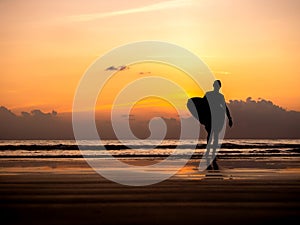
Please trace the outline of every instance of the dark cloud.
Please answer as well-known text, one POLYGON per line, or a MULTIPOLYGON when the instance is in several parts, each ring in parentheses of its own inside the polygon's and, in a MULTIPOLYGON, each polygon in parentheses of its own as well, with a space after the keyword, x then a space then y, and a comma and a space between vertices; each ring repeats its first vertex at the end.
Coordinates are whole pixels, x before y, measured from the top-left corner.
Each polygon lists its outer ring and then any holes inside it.
POLYGON ((232 129, 227 128, 226 133, 226 137, 231 138, 300 138, 300 112, 292 111, 288 111, 279 106, 276 105, 269 101, 262 99, 254 100, 250 97, 245 100, 247 101, 238 100, 230 101, 228 105, 231 111, 232 117, 233 117, 234 125, 232 129))
MULTIPOLYGON (((231 112, 234 124, 232 128, 227 128, 226 133, 226 138, 300 138, 300 112, 293 111, 289 111, 266 100, 262 99, 254 100, 250 98, 244 100, 234 100, 229 102, 228 106, 231 112)), ((8 109, 2 106, 0 109, 0 139, 74 139, 73 135, 71 114, 61 115, 54 111, 49 113, 45 113, 38 109, 30 112, 23 112, 18 116, 8 109)), ((149 120, 144 120, 138 119, 131 114, 125 119, 129 119, 132 131, 138 138, 146 138, 150 136, 149 124, 149 120)), ((105 120, 99 117, 96 121, 99 134, 102 139, 115 139, 116 137, 110 121, 105 120)), ((162 117, 167 126, 167 138, 178 138, 180 135, 180 123, 178 118, 170 118, 162 117)), ((189 123, 199 123, 192 116, 184 120, 189 123)), ((205 138, 206 133, 201 125, 200 137, 205 138)))
POLYGON ((119 66, 117 67, 112 65, 112 66, 109 67, 104 70, 109 71, 121 71, 129 69, 129 67, 125 65, 119 66))
POLYGON ((127 119, 128 118, 130 120, 135 120, 135 116, 132 114, 128 114, 130 115, 123 114, 122 117, 127 119))
POLYGON ((118 68, 119 70, 120 71, 129 69, 129 67, 124 65, 125 66, 121 66, 118 68))
POLYGON ((139 72, 140 75, 147 75, 148 73, 148 75, 152 73, 150 72, 139 72))
POLYGON ((1 123, 0 132, 0 139, 72 139, 73 137, 72 126, 71 121, 71 117, 66 118, 62 116, 58 116, 57 112, 53 111, 50 113, 45 113, 37 109, 30 112, 22 112, 20 116, 13 113, 7 108, 2 106, 0 109, 0 125, 1 123))
POLYGON ((106 71, 114 71, 118 70, 118 68, 114 66, 109 66, 111 67, 106 68, 106 71))
POLYGON ((40 110, 36 109, 37 110, 33 110, 32 109, 31 114, 29 114, 26 112, 22 112, 22 115, 30 116, 30 115, 34 117, 47 117, 56 116, 57 114, 57 112, 53 110, 51 113, 44 113, 40 110))

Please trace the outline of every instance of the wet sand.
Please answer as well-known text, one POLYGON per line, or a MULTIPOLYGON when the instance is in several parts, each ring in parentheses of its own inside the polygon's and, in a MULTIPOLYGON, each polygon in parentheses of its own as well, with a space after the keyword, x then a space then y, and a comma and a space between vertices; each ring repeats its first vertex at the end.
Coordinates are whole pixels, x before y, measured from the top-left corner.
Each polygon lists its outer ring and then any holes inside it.
POLYGON ((111 182, 103 178, 92 170, 83 159, 72 160, 68 159, 45 159, 41 160, 33 159, 1 159, 0 178, 0 191, 1 203, 0 208, 1 224, 132 224, 263 224, 268 224, 272 222, 288 224, 300 219, 300 164, 297 158, 278 159, 252 158, 253 159, 218 159, 219 170, 201 172, 197 171, 197 161, 192 161, 176 175, 170 179, 161 183, 144 187, 128 187, 111 182))

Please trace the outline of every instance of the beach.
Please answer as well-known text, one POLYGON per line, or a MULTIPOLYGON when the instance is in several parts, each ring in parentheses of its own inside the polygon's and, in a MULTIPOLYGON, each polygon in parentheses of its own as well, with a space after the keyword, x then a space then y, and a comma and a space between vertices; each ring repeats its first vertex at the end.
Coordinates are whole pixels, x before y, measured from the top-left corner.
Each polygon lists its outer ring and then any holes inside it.
MULTIPOLYGON (((298 220, 300 216, 300 161, 298 157, 219 157, 217 161, 220 170, 210 171, 198 171, 199 159, 193 159, 175 175, 166 181, 143 187, 124 186, 110 181, 102 177, 93 170, 83 158, 6 158, 1 158, 1 167, 0 171, 1 179, 0 187, 1 205, 0 211, 3 224, 152 224, 248 224, 291 223, 298 220)), ((145 161, 153 162, 153 158, 143 160, 127 158, 122 160, 130 164, 138 164, 145 161)))
POLYGON ((0 0, 1 47, 0 72, 1 76, 0 101, 0 225, 219 225, 223 224, 236 225, 293 225, 300 222, 300 65, 300 0, 250 0, 238 1, 220 0, 216 1, 184 0, 104 0, 100 1, 0 0))

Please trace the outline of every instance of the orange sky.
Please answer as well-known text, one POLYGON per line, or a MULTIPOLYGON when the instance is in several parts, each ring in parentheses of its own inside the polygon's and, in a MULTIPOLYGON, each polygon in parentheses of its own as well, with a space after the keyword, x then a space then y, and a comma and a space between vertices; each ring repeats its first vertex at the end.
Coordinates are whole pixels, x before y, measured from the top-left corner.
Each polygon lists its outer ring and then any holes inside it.
POLYGON ((83 73, 94 60, 111 49, 129 42, 147 40, 161 40, 177 44, 195 53, 209 66, 217 78, 223 81, 223 92, 227 100, 234 99, 246 99, 249 95, 255 99, 260 97, 270 100, 285 108, 300 111, 299 77, 300 73, 299 61, 300 57, 300 1, 296 0, 243 0, 239 1, 227 0, 168 0, 164 1, 142 0, 125 1, 121 0, 68 1, 64 0, 41 1, 35 0, 1 0, 0 5, 0 72, 1 76, 0 91, 1 104, 16 112, 38 108, 47 111, 54 109, 61 113, 71 111, 73 98, 76 87, 83 73))

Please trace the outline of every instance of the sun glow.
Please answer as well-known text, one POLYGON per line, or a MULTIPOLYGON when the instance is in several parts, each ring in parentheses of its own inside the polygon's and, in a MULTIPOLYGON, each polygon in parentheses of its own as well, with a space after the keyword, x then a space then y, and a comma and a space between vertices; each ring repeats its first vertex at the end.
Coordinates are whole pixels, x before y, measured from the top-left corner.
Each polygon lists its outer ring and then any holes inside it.
MULTIPOLYGON (((148 0, 132 1, 92 1, 87 4, 84 0, 79 0, 72 4, 67 1, 18 1, 0 1, 0 24, 1 28, 0 43, 1 50, 0 71, 1 75, 0 92, 1 104, 17 112, 28 111, 36 108, 48 111, 70 112, 76 87, 85 71, 95 59, 118 46, 137 41, 148 40, 161 40, 180 45, 198 55, 211 69, 217 78, 221 79, 223 84, 222 90, 227 100, 234 99, 245 99, 250 96, 254 98, 265 98, 287 109, 300 110, 298 84, 300 69, 298 62, 300 57, 299 36, 299 3, 295 1, 266 0, 272 4, 272 8, 258 0, 245 0, 236 2, 233 7, 231 2, 226 0, 214 1, 182 0, 152 1, 148 0)), ((134 64, 129 70, 117 71, 118 82, 112 82, 110 89, 105 91, 101 104, 97 104, 97 109, 110 108, 111 96, 115 95, 123 85, 133 79, 148 76, 148 68, 134 64)), ((189 96, 200 95, 191 82, 175 71, 154 67, 151 72, 183 83, 189 96)), ((179 93, 169 93, 176 97, 181 98, 179 93)))

